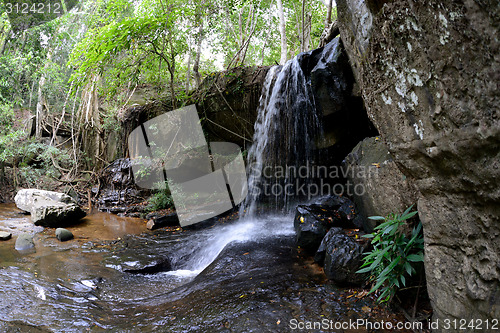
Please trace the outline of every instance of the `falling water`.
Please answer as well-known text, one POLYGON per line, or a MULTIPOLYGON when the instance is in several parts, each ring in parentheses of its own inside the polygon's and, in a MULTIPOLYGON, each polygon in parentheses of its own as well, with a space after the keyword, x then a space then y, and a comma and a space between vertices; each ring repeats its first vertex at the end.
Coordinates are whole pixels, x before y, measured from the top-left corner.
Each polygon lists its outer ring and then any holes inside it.
POLYGON ((292 172, 283 175, 280 170, 296 170, 313 159, 314 140, 321 131, 320 118, 316 111, 313 95, 308 80, 299 63, 299 57, 295 57, 283 66, 275 66, 270 69, 265 80, 258 110, 258 117, 255 124, 254 143, 249 151, 248 160, 248 183, 249 193, 240 211, 241 216, 254 216, 256 212, 256 203, 267 202, 276 211, 286 212, 290 210, 292 204, 297 197, 297 188, 308 179, 300 179, 292 172))

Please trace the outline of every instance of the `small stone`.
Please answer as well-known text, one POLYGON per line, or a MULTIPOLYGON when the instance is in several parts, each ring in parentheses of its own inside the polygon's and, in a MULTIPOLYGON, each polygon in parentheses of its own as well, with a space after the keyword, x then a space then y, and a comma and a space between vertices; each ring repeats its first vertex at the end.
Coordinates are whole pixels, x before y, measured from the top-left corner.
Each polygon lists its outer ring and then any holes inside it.
POLYGON ((12 234, 8 232, 0 231, 0 240, 9 240, 11 238, 12 234))
POLYGON ((146 229, 153 230, 155 226, 155 223, 153 219, 152 219, 148 221, 146 227, 148 228, 146 229))
POLYGON ((62 242, 70 240, 74 238, 74 235, 69 230, 62 228, 57 228, 55 233, 58 240, 62 242))
POLYGON ((19 235, 16 241, 15 245, 15 249, 19 251, 24 251, 32 249, 34 249, 35 245, 33 241, 33 237, 32 235, 27 233, 22 233, 24 234, 19 235))

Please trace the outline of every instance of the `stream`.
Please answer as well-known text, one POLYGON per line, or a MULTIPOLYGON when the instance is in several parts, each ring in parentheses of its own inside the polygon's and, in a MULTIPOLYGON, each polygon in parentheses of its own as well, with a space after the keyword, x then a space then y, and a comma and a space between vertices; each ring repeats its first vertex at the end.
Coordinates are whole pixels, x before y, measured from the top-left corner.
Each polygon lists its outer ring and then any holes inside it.
MULTIPOLYGON (((152 331, 167 332, 288 332, 293 321, 318 321, 326 318, 335 322, 377 317, 385 319, 398 319, 385 309, 376 305, 371 297, 356 297, 363 294, 361 289, 339 288, 327 282, 321 270, 310 260, 299 255, 294 244, 292 217, 283 215, 223 222, 201 229, 168 228, 145 232, 143 220, 120 217, 106 213, 97 213, 87 216, 80 224, 67 228, 75 234, 75 239, 62 243, 55 238, 53 229, 46 228, 35 235, 36 253, 21 254, 14 249, 14 239, 0 242, 0 330, 7 332, 148 332, 152 331), (170 259, 171 270, 150 274, 134 274, 132 269, 145 267, 158 259, 170 259)), ((29 216, 25 216, 11 204, 1 204, 0 209, 0 229, 9 229, 15 236, 29 221, 29 216)))

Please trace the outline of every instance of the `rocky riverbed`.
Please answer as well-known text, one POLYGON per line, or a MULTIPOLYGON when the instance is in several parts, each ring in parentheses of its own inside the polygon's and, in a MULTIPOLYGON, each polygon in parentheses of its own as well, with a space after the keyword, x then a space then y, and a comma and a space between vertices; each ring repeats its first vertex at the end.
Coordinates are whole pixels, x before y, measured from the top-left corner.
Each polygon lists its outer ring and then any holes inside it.
MULTIPOLYGON (((372 322, 403 321, 404 317, 396 315, 383 306, 376 305, 373 298, 362 289, 339 288, 327 281, 322 269, 309 258, 302 256, 295 245, 292 216, 269 216, 258 220, 226 221, 202 228, 184 230, 178 227, 164 228, 152 231, 147 230, 144 220, 118 217, 107 213, 88 214, 80 224, 68 227, 76 237, 66 242, 57 241, 53 228, 37 229, 34 238, 36 253, 22 254, 14 249, 15 237, 21 232, 15 231, 13 239, 0 242, 0 330, 10 332, 36 332, 132 331, 197 332, 221 331, 226 332, 289 332, 294 325, 306 325, 326 319, 334 323, 365 319, 372 322)), ((29 217, 23 215, 11 205, 0 205, 0 225, 4 228, 15 223, 21 226, 30 224, 29 217)), ((331 330, 349 332, 354 330, 331 330)), ((324 329, 307 331, 329 331, 324 329)))

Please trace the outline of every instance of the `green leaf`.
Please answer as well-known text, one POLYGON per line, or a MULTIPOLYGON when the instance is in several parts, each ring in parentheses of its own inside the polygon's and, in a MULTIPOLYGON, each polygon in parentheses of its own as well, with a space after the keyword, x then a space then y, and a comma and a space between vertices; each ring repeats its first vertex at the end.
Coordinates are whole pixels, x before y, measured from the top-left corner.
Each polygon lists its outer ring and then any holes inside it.
POLYGON ((406 220, 412 217, 418 213, 419 212, 416 211, 412 212, 408 214, 406 214, 401 217, 400 218, 401 222, 402 221, 406 220))
POLYGON ((412 273, 412 267, 410 263, 409 262, 405 262, 404 267, 405 269, 409 276, 410 275, 411 277, 412 273))
POLYGON ((386 302, 390 300, 392 293, 390 289, 388 288, 386 288, 378 298, 377 300, 380 302, 386 302))
POLYGON ((385 220, 385 218, 381 216, 372 216, 367 218, 370 218, 368 219, 375 220, 385 220))
POLYGON ((411 248, 414 243, 418 240, 418 242, 419 244, 423 242, 423 237, 419 236, 421 235, 419 234, 422 227, 421 223, 420 222, 414 230, 413 229, 412 235, 413 235, 411 239, 407 244, 405 248, 405 251, 411 248))
POLYGON ((413 205, 400 215, 391 213, 385 218, 378 216, 370 217, 374 220, 383 220, 376 228, 377 232, 372 234, 373 236, 366 238, 372 238, 373 250, 364 256, 364 262, 361 266, 358 272, 371 272, 372 276, 369 279, 377 281, 370 291, 380 290, 381 294, 378 298, 378 302, 383 302, 390 301, 396 290, 402 286, 406 286, 406 273, 410 276, 417 271, 412 265, 413 262, 419 262, 423 260, 423 236, 421 232, 422 227, 420 222, 412 231, 411 237, 407 237, 400 227, 406 224, 406 220, 416 215, 417 211, 411 212, 413 205))
POLYGON ((378 279, 376 284, 372 288, 369 293, 372 293, 377 290, 385 283, 386 279, 378 279))
POLYGON ((366 267, 362 269, 361 269, 355 272, 358 273, 365 273, 371 271, 371 268, 370 267, 366 267))
POLYGON ((385 248, 379 253, 376 259, 372 264, 371 266, 370 266, 372 270, 379 265, 379 264, 384 257, 385 253, 387 253, 389 250, 389 248, 385 248))
POLYGON ((422 262, 424 259, 424 257, 423 253, 418 253, 420 254, 411 254, 407 256, 407 260, 411 262, 422 262))
POLYGON ((379 274, 383 276, 387 274, 398 264, 401 259, 401 257, 399 256, 391 262, 391 263, 379 274))
POLYGON ((403 216, 409 213, 413 207, 413 205, 412 205, 406 209, 403 213, 402 216, 403 216))

